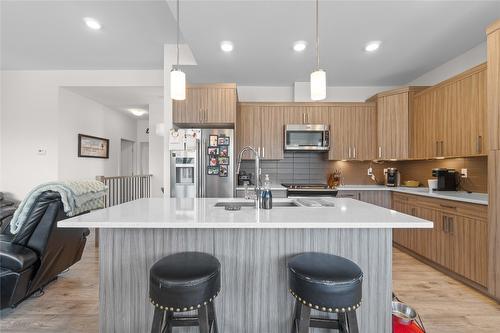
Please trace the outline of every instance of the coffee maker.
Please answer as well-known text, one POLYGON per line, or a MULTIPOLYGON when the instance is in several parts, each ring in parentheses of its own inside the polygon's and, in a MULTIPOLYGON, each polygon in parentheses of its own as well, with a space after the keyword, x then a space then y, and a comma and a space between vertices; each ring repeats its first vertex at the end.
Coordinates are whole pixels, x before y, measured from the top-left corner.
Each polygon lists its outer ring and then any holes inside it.
POLYGON ((441 168, 437 168, 432 170, 432 176, 437 178, 437 186, 436 191, 457 191, 459 183, 458 172, 453 169, 441 168))
POLYGON ((384 170, 385 180, 385 185, 389 187, 399 187, 400 185, 400 174, 397 168, 388 168, 384 170))

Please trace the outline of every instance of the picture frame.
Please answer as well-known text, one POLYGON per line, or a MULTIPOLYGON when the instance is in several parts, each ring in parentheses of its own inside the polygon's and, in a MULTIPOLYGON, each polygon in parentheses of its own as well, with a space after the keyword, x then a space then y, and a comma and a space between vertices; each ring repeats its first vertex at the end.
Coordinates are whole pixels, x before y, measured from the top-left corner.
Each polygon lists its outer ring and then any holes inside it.
POLYGON ((220 171, 220 167, 218 166, 208 166, 207 169, 207 175, 219 175, 220 171))
POLYGON ((209 135, 209 147, 217 147, 218 145, 218 136, 216 135, 209 135))
POLYGON ((219 154, 219 147, 208 147, 207 150, 207 154, 210 156, 218 156, 219 154))
POLYGON ((229 146, 230 144, 230 137, 223 136, 219 136, 218 139, 218 145, 221 146, 229 146))
POLYGON ((213 155, 209 156, 209 166, 217 166, 219 165, 219 161, 217 156, 213 155))
POLYGON ((109 159, 109 139, 98 137, 82 134, 78 134, 78 157, 91 158, 96 158, 109 159))
POLYGON ((218 159, 218 164, 221 165, 229 165, 229 157, 219 156, 218 159))
POLYGON ((226 165, 220 165, 219 168, 220 168, 219 171, 219 177, 228 177, 228 166, 226 165))
POLYGON ((228 157, 228 146, 219 146, 218 149, 219 147, 218 151, 218 155, 222 157, 228 157))

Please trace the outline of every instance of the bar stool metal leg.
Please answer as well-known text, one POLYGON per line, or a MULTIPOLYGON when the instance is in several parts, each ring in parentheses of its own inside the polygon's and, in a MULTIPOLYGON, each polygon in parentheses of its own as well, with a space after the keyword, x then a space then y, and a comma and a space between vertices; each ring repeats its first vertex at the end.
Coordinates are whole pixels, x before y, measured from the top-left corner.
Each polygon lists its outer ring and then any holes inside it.
POLYGON ((173 327, 172 325, 173 313, 169 311, 165 313, 165 318, 164 327, 162 333, 172 333, 172 329, 173 327))
POLYGON ((346 313, 347 324, 348 330, 347 332, 350 333, 359 333, 358 325, 357 320, 356 311, 353 311, 346 313))
POLYGON ((159 309, 160 308, 155 308, 154 313, 152 326, 151 331, 151 333, 161 333, 164 319, 164 311, 159 309))
POLYGON ((198 317, 200 333, 210 333, 210 328, 208 316, 208 306, 204 306, 199 309, 198 310, 198 317))
POLYGON ((217 318, 216 319, 215 307, 214 302, 211 302, 210 304, 209 302, 208 309, 209 325, 212 330, 213 333, 218 333, 217 318))
POLYGON ((307 333, 309 332, 310 320, 310 315, 311 309, 308 307, 301 304, 300 307, 300 315, 298 323, 298 333, 307 333))
POLYGON ((297 299, 296 301, 295 299, 294 305, 294 309, 292 321, 291 333, 297 333, 297 323, 300 317, 301 302, 300 304, 297 299))

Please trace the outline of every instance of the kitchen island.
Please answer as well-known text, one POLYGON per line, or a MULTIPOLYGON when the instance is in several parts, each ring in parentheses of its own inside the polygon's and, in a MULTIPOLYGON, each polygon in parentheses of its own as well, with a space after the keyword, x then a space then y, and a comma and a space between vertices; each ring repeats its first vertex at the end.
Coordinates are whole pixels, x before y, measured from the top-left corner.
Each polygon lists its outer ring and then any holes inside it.
POLYGON ((279 206, 268 211, 244 206, 237 212, 214 206, 221 201, 243 201, 239 199, 183 199, 157 198, 137 200, 61 221, 59 227, 87 227, 100 229, 100 332, 146 332, 150 330, 153 313, 148 294, 149 269, 155 261, 166 255, 182 251, 201 251, 215 255, 222 264, 222 290, 215 302, 220 332, 289 332, 293 300, 287 289, 287 260, 295 254, 308 251, 316 251, 340 255, 355 261, 364 271, 363 302, 358 312, 360 333, 385 333, 391 331, 392 251, 392 228, 432 228, 431 222, 355 200, 345 198, 319 199, 322 207, 310 207, 308 202, 292 201, 288 199, 274 201, 279 206))

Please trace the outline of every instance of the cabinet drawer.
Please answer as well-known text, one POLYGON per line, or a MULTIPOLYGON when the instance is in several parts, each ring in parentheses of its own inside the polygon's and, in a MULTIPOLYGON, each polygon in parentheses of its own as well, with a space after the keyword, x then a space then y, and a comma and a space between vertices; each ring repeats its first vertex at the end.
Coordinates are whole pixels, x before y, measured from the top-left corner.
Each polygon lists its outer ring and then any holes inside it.
POLYGON ((417 195, 399 193, 393 192, 393 200, 397 201, 408 202, 414 205, 438 210, 445 213, 458 215, 487 221, 488 215, 488 207, 484 205, 475 204, 443 199, 425 197, 417 195))

